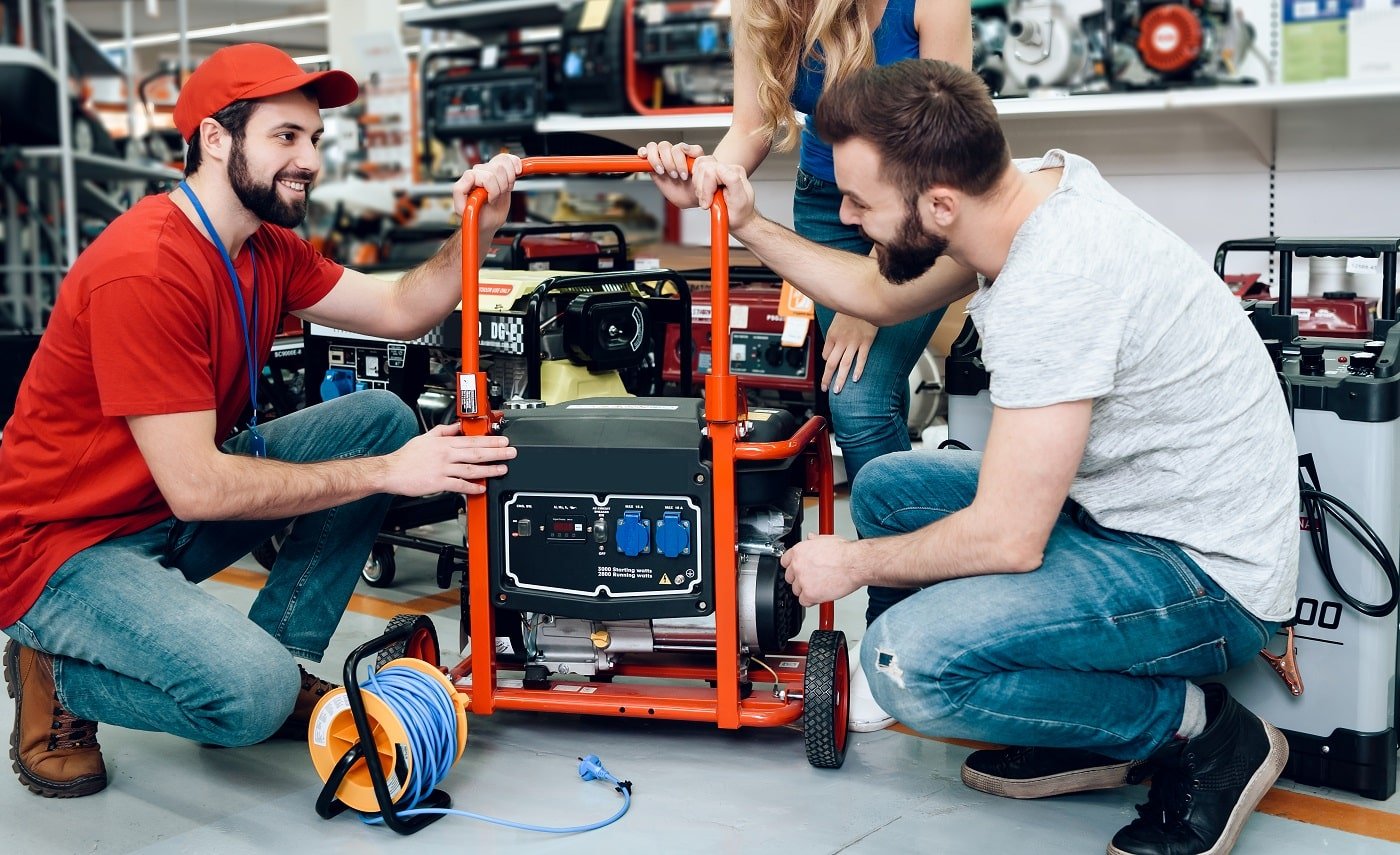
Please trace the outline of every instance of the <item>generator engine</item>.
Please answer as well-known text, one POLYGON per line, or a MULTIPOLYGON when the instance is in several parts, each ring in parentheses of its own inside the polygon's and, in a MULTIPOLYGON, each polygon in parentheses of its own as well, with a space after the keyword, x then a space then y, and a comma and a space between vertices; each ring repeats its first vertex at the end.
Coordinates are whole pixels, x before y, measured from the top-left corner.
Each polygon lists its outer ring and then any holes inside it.
MULTIPOLYGON (((710 466, 702 401, 690 398, 592 398, 542 408, 506 411, 502 432, 519 451, 507 475, 488 483, 491 576, 498 661, 525 672, 526 685, 541 685, 551 675, 611 676, 623 665, 655 655, 707 654, 712 660, 716 643, 710 466)), ((736 474, 738 506, 737 587, 741 655, 780 650, 800 630, 805 612, 784 578, 779 556, 800 538, 804 470, 789 460, 742 464, 736 474)), ((769 442, 792 437, 797 421, 785 410, 753 409, 745 424, 748 441, 769 442)), ((461 641, 465 648, 469 634, 469 607, 464 578, 461 641)))
POLYGON ((683 279, 668 271, 595 273, 502 270, 483 272, 480 283, 480 352, 496 401, 533 400, 556 403, 597 395, 652 395, 661 389, 661 348, 665 337, 664 324, 678 325, 689 312, 689 289, 683 279))
POLYGON ((1145 69, 1163 82, 1213 82, 1237 76, 1239 63, 1253 45, 1254 29, 1233 9, 1229 0, 1134 0, 1120 5, 1116 28, 1123 40, 1132 46, 1145 69))
POLYGON ((973 69, 986 84, 993 97, 1009 94, 1008 86, 1009 82, 1003 54, 1007 41, 1007 24, 1004 8, 999 6, 994 10, 976 9, 973 18, 973 69))
POLYGON ((1006 31, 1001 53, 1006 72, 1014 83, 1027 90, 1048 89, 1071 89, 1083 86, 1090 79, 1093 63, 1091 43, 1083 24, 1085 18, 1102 13, 1102 3, 1097 0, 1021 0, 1009 4, 1006 31))

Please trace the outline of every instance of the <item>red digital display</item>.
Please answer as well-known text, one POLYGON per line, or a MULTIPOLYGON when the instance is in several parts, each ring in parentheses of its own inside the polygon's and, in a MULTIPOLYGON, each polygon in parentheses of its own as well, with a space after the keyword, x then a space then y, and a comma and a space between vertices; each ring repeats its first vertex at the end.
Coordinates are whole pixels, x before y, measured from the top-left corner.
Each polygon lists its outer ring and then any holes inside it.
POLYGON ((551 522, 551 528, 554 533, 572 533, 579 530, 578 528, 579 524, 575 521, 571 520, 562 520, 556 519, 551 522))

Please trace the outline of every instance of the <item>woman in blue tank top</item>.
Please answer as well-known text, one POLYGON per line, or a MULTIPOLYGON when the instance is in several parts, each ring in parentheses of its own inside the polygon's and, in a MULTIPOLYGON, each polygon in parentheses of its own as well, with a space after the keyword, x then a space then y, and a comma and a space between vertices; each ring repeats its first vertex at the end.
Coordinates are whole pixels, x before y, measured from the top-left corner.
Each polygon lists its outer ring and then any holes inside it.
MULTIPOLYGON (((714 192, 713 172, 704 161, 738 163, 752 175, 773 147, 785 151, 801 140, 793 213, 796 232, 817 243, 868 255, 873 245, 857 228, 840 222, 841 193, 836 188, 831 148, 801 122, 795 112, 811 114, 828 79, 842 79, 854 70, 916 57, 940 59, 971 67, 971 7, 964 0, 734 0, 730 8, 734 29, 734 113, 731 126, 712 155, 696 163, 696 176, 687 176, 685 158, 704 155, 699 146, 652 142, 638 153, 649 157, 658 174, 652 176, 667 199, 680 207, 696 207, 697 195, 708 199, 714 192)), ((880 330, 864 321, 818 306, 816 312, 825 337, 823 388, 831 388, 830 406, 836 443, 841 447, 846 474, 851 482, 866 462, 888 452, 909 450, 907 379, 942 316, 943 310, 880 330)), ((868 624, 911 591, 873 587, 869 589, 868 624)))

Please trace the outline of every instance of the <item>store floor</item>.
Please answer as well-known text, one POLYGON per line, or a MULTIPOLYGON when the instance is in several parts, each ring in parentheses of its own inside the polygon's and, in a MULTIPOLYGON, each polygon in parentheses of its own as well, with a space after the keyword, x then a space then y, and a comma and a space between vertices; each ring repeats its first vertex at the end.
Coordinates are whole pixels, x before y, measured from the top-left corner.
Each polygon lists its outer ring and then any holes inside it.
MULTIPOLYGON (((894 730, 855 735, 843 769, 819 771, 806 764, 800 732, 784 728, 723 732, 709 725, 508 712, 471 719, 467 751, 442 784, 458 809, 539 825, 572 826, 609 817, 621 800, 609 785, 579 780, 577 756, 597 753, 611 772, 634 783, 631 813, 598 832, 559 836, 514 830, 449 816, 408 839, 346 813, 327 822, 313 810, 320 785, 304 744, 273 743, 237 750, 212 750, 171 736, 100 727, 111 785, 98 795, 75 800, 43 799, 28 793, 6 769, 0 776, 0 852, 18 855, 61 853, 467 852, 852 853, 1101 853, 1112 833, 1134 817, 1133 803, 1146 799, 1144 786, 1023 803, 968 790, 959 780, 959 767, 970 748, 894 730)), ((1400 795, 1385 803, 1284 783, 1268 795, 1234 851, 1240 854, 1400 852, 1400 795)), ((402 610, 431 613, 446 647, 457 637, 456 596, 435 588, 433 562, 422 553, 399 550, 397 583, 390 589, 361 588, 317 673, 334 678, 351 649, 381 632, 388 618, 402 610)), ((205 584, 218 596, 241 610, 249 606, 263 574, 249 558, 205 584)), ((838 604, 836 624, 854 638, 862 631, 863 596, 838 604)), ((12 728, 13 704, 0 703, 0 731, 12 728)), ((845 501, 837 507, 838 529, 850 532, 845 501)))

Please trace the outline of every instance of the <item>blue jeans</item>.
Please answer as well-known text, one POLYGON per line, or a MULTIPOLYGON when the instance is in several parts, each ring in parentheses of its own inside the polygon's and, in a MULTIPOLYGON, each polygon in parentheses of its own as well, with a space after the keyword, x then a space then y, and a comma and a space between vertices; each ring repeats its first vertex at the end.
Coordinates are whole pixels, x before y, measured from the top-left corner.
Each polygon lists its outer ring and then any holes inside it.
MULTIPOLYGON (((1050 535, 1039 570, 956 579, 928 586, 890 609, 870 627, 861 648, 861 661, 878 704, 900 722, 925 733, 1012 745, 1082 748, 1125 760, 1143 760, 1174 736, 1182 723, 1187 679, 1217 675, 1254 657, 1278 626, 1258 621, 1170 542, 1100 527, 1081 507, 1069 502, 1050 535)), ((853 486, 852 513, 863 538, 895 535, 919 529, 970 504, 976 492, 980 452, 924 451, 884 457, 869 466, 853 486)))
MULTIPOLYGON (((253 744, 271 735, 290 714, 301 685, 293 654, 318 662, 347 605, 391 497, 378 495, 289 520, 184 523, 171 518, 133 535, 109 540, 79 552, 59 567, 33 606, 4 632, 25 646, 52 654, 59 703, 77 716, 134 729, 160 731, 202 742, 228 746, 253 744), (196 584, 223 569, 290 522, 292 529, 247 618, 196 584)), ((389 391, 364 391, 287 415, 261 426, 270 457, 296 463, 384 454, 396 450, 419 432, 412 412, 389 391)), ((224 445, 228 453, 247 453, 248 435, 244 432, 224 445)))
MULTIPOLYGON (((842 452, 845 471, 850 484, 869 461, 892 452, 911 450, 908 422, 909 402, 908 377, 945 313, 941 310, 878 331, 859 382, 848 381, 842 390, 828 397, 834 437, 842 452)), ((836 185, 798 170, 793 208, 795 231, 813 242, 867 256, 873 245, 857 228, 840 222, 841 195, 836 185)), ((872 586, 868 590, 867 625, 894 604, 911 594, 912 590, 872 586)), ((815 312, 824 336, 836 312, 818 303, 815 312)))

